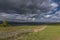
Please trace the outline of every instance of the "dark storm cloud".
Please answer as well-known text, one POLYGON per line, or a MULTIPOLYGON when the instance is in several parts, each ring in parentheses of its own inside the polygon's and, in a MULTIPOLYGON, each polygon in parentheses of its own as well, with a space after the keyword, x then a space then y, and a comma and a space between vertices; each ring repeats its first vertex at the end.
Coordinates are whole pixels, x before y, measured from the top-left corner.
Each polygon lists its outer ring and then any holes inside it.
POLYGON ((52 1, 48 0, 0 0, 0 6, 1 4, 0 8, 4 9, 4 11, 10 10, 14 10, 18 12, 19 13, 24 14, 28 13, 26 14, 30 13, 28 14, 32 13, 36 13, 47 12, 50 10, 50 2, 52 1))

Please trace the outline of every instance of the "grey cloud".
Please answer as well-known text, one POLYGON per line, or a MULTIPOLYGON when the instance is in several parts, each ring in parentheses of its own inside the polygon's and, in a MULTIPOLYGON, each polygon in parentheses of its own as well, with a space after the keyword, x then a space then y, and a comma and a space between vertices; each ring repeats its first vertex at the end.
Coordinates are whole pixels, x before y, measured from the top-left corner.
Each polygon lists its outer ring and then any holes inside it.
POLYGON ((0 0, 1 1, 0 4, 3 5, 3 8, 1 8, 7 11, 8 10, 14 10, 21 14, 21 13, 24 14, 37 13, 36 11, 39 10, 41 11, 38 13, 44 12, 48 12, 50 9, 50 2, 52 1, 48 0, 0 0), (2 3, 1 4, 1 2, 2 2, 2 3))

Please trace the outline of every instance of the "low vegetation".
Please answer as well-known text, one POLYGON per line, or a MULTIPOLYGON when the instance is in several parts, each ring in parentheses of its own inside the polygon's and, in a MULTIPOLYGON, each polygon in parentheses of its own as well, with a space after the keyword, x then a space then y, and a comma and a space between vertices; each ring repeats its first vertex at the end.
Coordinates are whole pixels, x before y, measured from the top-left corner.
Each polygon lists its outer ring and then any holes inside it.
MULTIPOLYGON (((12 36, 12 38, 8 38, 8 40, 10 40, 11 39, 11 40, 60 40, 60 25, 57 24, 57 25, 35 25, 35 26, 27 26, 25 25, 25 26, 10 26, 10 27, 0 27, 0 32, 2 31, 3 32, 9 31, 9 32, 14 32, 14 31, 17 31, 20 30, 21 33, 21 29, 26 30, 27 31, 26 33, 24 32, 20 36, 20 33, 17 35, 12 36), (44 30, 38 32, 28 32, 29 31, 28 29, 35 29, 35 28, 40 28, 44 26, 47 26, 47 28, 45 28, 44 30), (14 39, 12 39, 13 37, 14 39), (27 30, 28 30, 28 31, 27 30)), ((7 39, 0 39, 0 40, 7 40, 7 39)), ((31 31, 31 30, 30 30, 31 31)))

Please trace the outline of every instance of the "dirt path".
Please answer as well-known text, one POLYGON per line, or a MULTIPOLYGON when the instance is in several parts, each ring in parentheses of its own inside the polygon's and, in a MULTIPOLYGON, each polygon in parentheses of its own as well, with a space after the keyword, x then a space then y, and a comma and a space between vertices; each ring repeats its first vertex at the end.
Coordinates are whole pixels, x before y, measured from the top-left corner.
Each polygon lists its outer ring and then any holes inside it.
POLYGON ((11 39, 15 40, 13 39, 19 39, 17 38, 21 36, 21 35, 25 35, 26 33, 26 35, 33 32, 39 32, 43 30, 48 26, 44 25, 41 25, 43 26, 32 29, 26 30, 22 30, 11 32, 0 33, 0 38, 8 38, 8 40, 10 39, 13 40, 11 39), (15 34, 17 37, 15 38, 15 34), (14 36, 14 38, 11 37, 14 36), (20 36, 18 36, 18 35, 19 35, 20 36))
POLYGON ((42 26, 42 28, 38 28, 32 30, 35 32, 39 32, 45 29, 47 26, 42 26))
MULTIPOLYGON (((46 27, 48 26, 44 25, 41 27, 35 28, 29 31, 35 32, 39 32, 45 29, 46 29, 46 27)), ((21 38, 21 37, 16 38, 18 39, 14 39, 17 40, 21 38)), ((26 36, 25 35, 25 37, 26 37, 26 36)))

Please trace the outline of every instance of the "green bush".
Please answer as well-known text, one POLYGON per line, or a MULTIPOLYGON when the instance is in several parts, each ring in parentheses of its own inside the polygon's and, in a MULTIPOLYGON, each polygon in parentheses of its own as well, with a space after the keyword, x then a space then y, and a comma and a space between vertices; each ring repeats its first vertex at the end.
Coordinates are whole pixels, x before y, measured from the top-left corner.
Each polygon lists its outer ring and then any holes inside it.
POLYGON ((9 26, 8 25, 7 21, 5 20, 3 20, 2 26, 5 27, 9 26))

